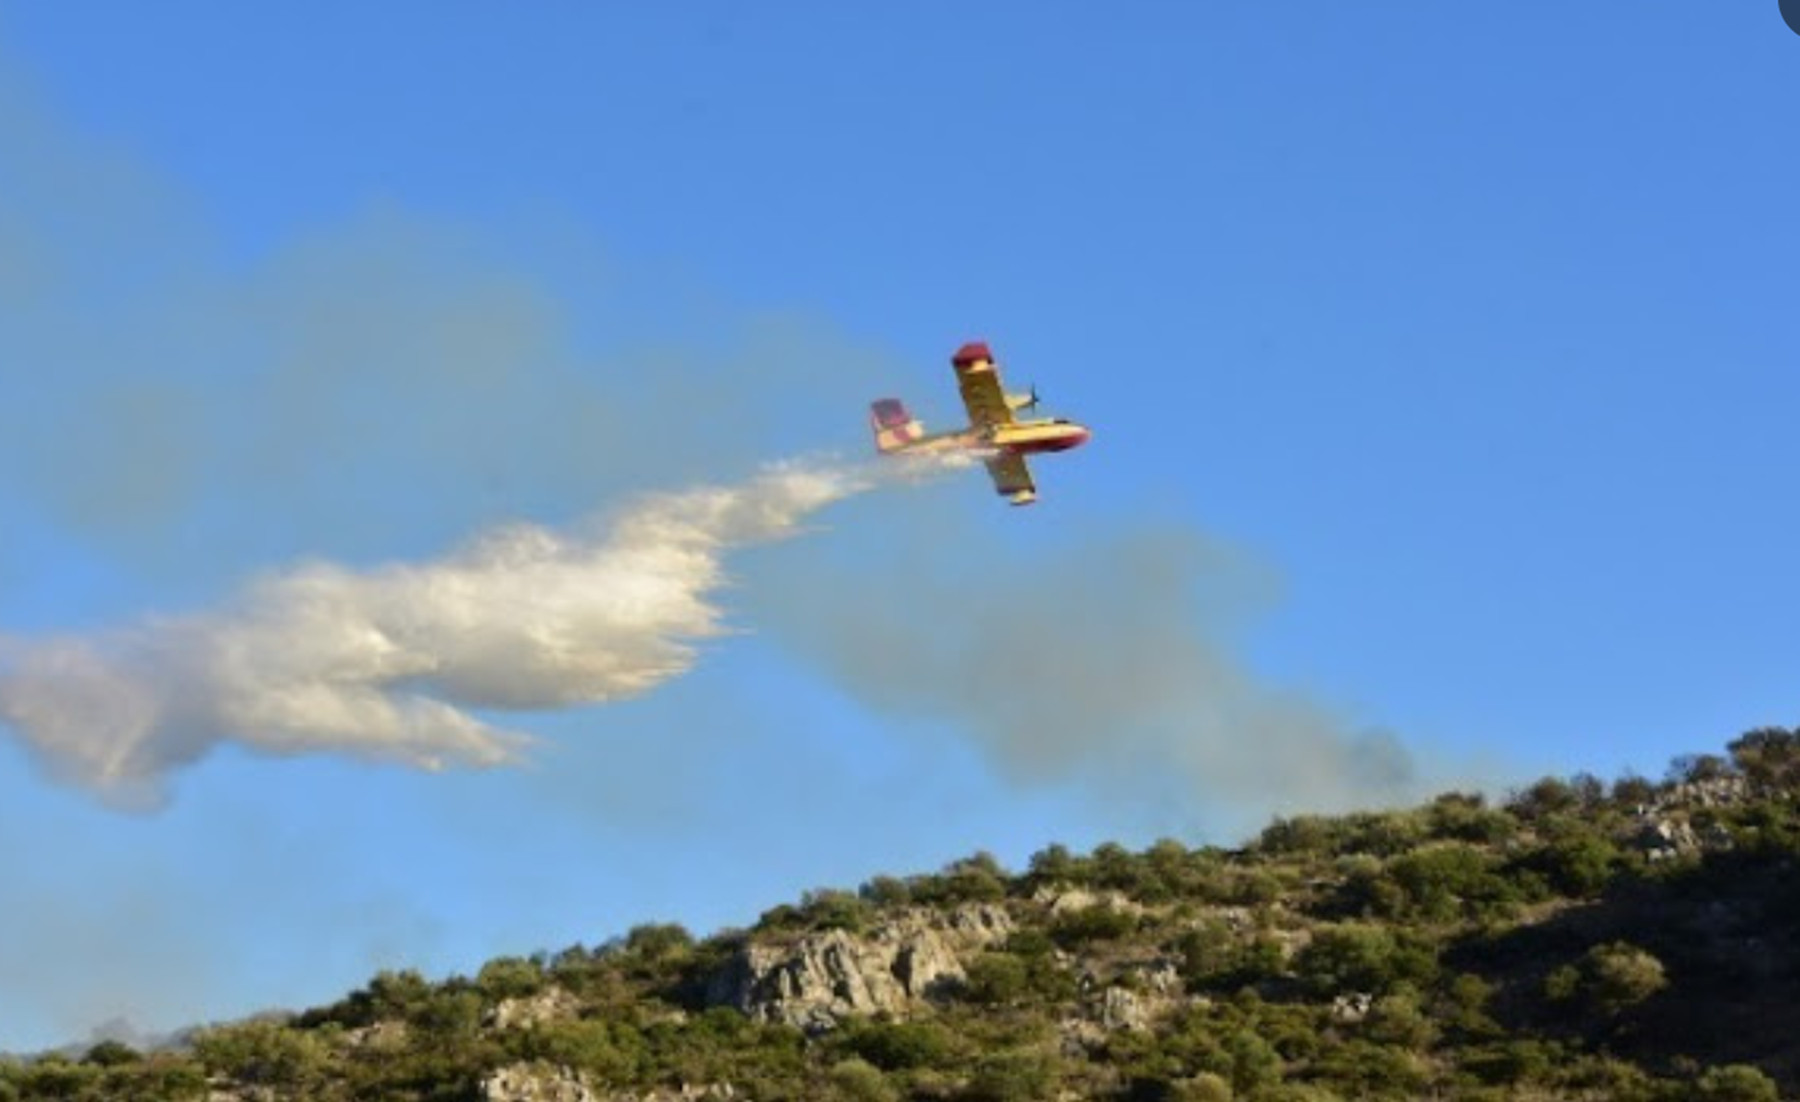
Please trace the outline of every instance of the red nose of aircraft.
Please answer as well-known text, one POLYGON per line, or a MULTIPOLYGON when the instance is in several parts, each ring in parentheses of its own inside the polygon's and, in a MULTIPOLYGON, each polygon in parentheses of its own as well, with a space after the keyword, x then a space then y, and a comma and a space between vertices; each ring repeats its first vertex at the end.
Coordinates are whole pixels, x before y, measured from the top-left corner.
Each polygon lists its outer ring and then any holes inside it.
POLYGON ((1062 451, 1071 449, 1087 442, 1091 437, 1091 430, 1081 425, 1070 424, 1059 427, 1060 431, 1055 437, 1044 442, 1043 451, 1062 451))

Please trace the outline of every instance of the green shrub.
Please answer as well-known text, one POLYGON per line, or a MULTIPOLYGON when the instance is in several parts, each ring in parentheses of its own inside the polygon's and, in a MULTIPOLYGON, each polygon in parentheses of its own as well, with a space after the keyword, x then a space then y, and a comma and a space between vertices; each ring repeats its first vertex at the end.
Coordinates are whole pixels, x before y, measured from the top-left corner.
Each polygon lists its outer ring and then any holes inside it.
POLYGON ((1355 1039, 1326 1053, 1314 1063, 1313 1072, 1330 1086, 1346 1096, 1359 1099, 1420 1098, 1430 1078, 1422 1061, 1413 1053, 1355 1039))
POLYGON ((1694 754, 1679 756, 1671 760, 1666 777, 1673 783, 1696 783, 1723 779, 1735 775, 1734 765, 1725 758, 1715 754, 1694 754))
POLYGON ((1564 895, 1577 898, 1588 898, 1602 891, 1620 866, 1621 854, 1616 845, 1585 823, 1559 818, 1545 826, 1545 843, 1520 859, 1515 868, 1537 874, 1553 889, 1564 895))
POLYGON ((1503 913, 1520 899, 1516 889, 1493 871, 1493 861, 1486 852, 1466 843, 1455 842, 1420 848, 1391 861, 1385 873, 1403 892, 1406 912, 1431 921, 1443 921, 1465 917, 1478 917, 1503 913))
POLYGON ((852 1058, 835 1063, 831 1068, 828 1077, 836 1097, 844 1102, 895 1102, 900 1096, 898 1091, 881 1070, 861 1059, 852 1058))
POLYGON ((1591 1004, 1604 1014, 1615 1015, 1645 1000, 1667 986, 1668 980, 1662 962, 1645 950, 1621 940, 1591 949, 1583 960, 1584 981, 1582 991, 1591 1004))
POLYGON ((981 1061, 961 1096, 964 1102, 1039 1102, 1054 1096, 1057 1077, 1055 1061, 1048 1056, 1033 1052, 1010 1052, 989 1057, 981 1061))
POLYGON ((906 905, 912 901, 911 889, 905 881, 893 876, 884 875, 875 877, 861 886, 858 894, 870 903, 878 907, 889 907, 906 905))
POLYGON ((1173 1086, 1168 1096, 1171 1102, 1232 1102, 1234 1095, 1229 1081, 1219 1075, 1209 1072, 1202 1072, 1192 1078, 1173 1086))
POLYGON ((519 957, 501 957, 489 961, 479 970, 475 982, 482 995, 491 1001, 532 996, 544 987, 545 980, 544 970, 537 962, 519 957))
POLYGON ((855 894, 837 890, 823 889, 803 894, 801 909, 806 925, 814 930, 844 930, 851 933, 860 933, 873 917, 873 907, 871 903, 855 894))
POLYGON ((1517 822, 1508 812, 1487 808, 1485 798, 1479 793, 1450 793, 1437 797, 1426 811, 1428 828, 1431 837, 1442 840, 1454 840, 1490 845, 1498 844, 1512 837, 1517 831, 1517 822))
POLYGON ((974 902, 995 902, 1006 897, 1009 881, 1005 871, 992 855, 984 851, 952 863, 939 875, 916 878, 909 882, 909 889, 915 903, 931 905, 952 905, 974 902))
POLYGON ((694 937, 679 923, 648 923, 635 926, 628 931, 623 943, 624 950, 633 957, 645 962, 663 961, 690 950, 694 945, 694 937))
POLYGON ((1522 790, 1512 793, 1506 807, 1519 819, 1534 823, 1551 815, 1567 813, 1576 810, 1581 805, 1581 797, 1567 781, 1553 777, 1544 777, 1522 790))
POLYGON ((1053 844, 1031 856, 1028 862, 1029 878, 1036 884, 1064 884, 1078 886, 1085 885, 1089 880, 1087 862, 1077 858, 1063 845, 1053 844))
POLYGON ((1020 1000, 1030 987, 1027 961, 1018 956, 1003 952, 988 952, 980 955, 968 965, 962 995, 969 1001, 980 1005, 999 1006, 1011 1004, 1020 1000))
POLYGON ((82 1058, 82 1062, 103 1067, 114 1067, 134 1063, 142 1059, 141 1055, 135 1048, 116 1040, 103 1040, 90 1047, 82 1058))
POLYGON ((1695 1084, 1695 1097, 1698 1102, 1778 1102, 1779 1092, 1777 1084, 1758 1068, 1742 1063, 1711 1068, 1700 1075, 1695 1084))
POLYGON ((1094 941, 1115 940, 1136 931, 1138 924, 1138 918, 1128 911, 1102 903, 1057 915, 1050 923, 1048 933, 1056 943, 1066 949, 1075 949, 1094 941))
POLYGON ((1754 785, 1785 790, 1800 785, 1800 731, 1771 727, 1749 731, 1727 745, 1727 751, 1734 766, 1754 785))
POLYGON ((1550 1074, 1558 1057, 1556 1050, 1543 1042, 1527 1038, 1517 1038, 1459 1050, 1460 1068, 1484 1083, 1499 1085, 1517 1085, 1542 1081, 1550 1074))
POLYGON ((1342 818, 1340 822, 1346 835, 1341 845, 1341 851, 1367 854, 1382 857, 1391 857, 1407 852, 1421 843, 1427 835, 1427 822, 1425 817, 1414 811, 1359 812, 1342 818))
POLYGON ((210 1071, 242 1085, 299 1090, 312 1086, 324 1074, 330 1054, 315 1034, 271 1022, 251 1021, 207 1030, 194 1039, 194 1055, 210 1071))
POLYGON ((1258 853, 1275 856, 1305 855, 1332 856, 1340 852, 1350 833, 1339 819, 1318 815, 1302 815, 1289 818, 1277 817, 1262 832, 1253 844, 1258 853))
POLYGON ((629 1026, 608 1023, 598 1019, 552 1019, 509 1032, 506 1037, 507 1050, 514 1059, 575 1068, 611 1082, 628 1080, 635 1075, 645 1054, 642 1040, 629 1026))
POLYGON ((1388 928, 1357 924, 1341 924, 1319 928, 1311 941, 1294 959, 1295 971, 1316 995, 1329 996, 1349 991, 1364 991, 1376 994, 1386 993, 1403 981, 1423 986, 1435 976, 1436 960, 1426 947, 1398 937, 1388 928))
POLYGON ((952 1060, 957 1048, 950 1035, 943 1027, 932 1021, 908 1022, 859 1021, 847 1023, 843 1044, 846 1049, 882 1070, 889 1071, 941 1066, 952 1060))
POLYGON ((1437 1029, 1435 1022, 1422 1011, 1417 1000, 1409 994, 1397 993, 1378 998, 1362 1025, 1362 1034, 1378 1044, 1420 1052, 1429 1048, 1436 1039, 1437 1029))
POLYGON ((1268 1042, 1252 1030, 1245 1029, 1234 1032, 1224 1039, 1224 1050, 1230 1061, 1230 1081, 1235 1092, 1248 1095, 1279 1081, 1282 1064, 1280 1056, 1268 1042))

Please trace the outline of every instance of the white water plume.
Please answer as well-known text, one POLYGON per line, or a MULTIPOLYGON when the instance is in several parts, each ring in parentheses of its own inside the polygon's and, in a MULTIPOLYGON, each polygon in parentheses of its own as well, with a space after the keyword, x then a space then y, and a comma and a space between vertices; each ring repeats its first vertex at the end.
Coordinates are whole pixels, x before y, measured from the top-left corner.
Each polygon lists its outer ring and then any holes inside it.
POLYGON ((562 533, 526 523, 495 529, 442 559, 359 571, 328 563, 307 564, 257 580, 216 612, 152 619, 99 634, 38 640, 0 638, 0 722, 13 728, 52 772, 123 806, 156 805, 168 773, 226 740, 275 755, 335 752, 435 769, 448 765, 492 766, 515 760, 530 739, 473 715, 474 709, 543 709, 604 702, 637 695, 691 668, 698 642, 726 631, 712 593, 725 581, 721 555, 736 546, 789 536, 808 514, 889 477, 918 477, 931 467, 908 463, 898 468, 798 461, 771 467, 744 483, 653 496, 582 529, 562 533))

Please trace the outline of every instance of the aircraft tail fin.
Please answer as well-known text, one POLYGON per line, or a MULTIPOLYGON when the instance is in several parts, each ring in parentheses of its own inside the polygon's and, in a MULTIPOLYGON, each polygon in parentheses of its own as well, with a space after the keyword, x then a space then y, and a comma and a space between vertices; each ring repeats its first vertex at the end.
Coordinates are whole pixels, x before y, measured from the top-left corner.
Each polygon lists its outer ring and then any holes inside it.
POLYGON ((903 450, 925 436, 923 424, 911 416, 903 402, 895 398, 882 398, 871 403, 870 421, 878 453, 889 453, 903 450))

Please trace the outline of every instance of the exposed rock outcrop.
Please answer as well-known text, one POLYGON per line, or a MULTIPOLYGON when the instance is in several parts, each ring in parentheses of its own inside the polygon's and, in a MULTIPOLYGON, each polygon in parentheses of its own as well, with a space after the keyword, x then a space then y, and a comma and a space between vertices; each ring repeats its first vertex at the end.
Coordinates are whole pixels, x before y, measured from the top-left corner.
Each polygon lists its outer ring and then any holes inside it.
POLYGON ((1732 848, 1733 842, 1730 830, 1716 823, 1697 830, 1685 817, 1649 818, 1632 839, 1632 843, 1652 861, 1672 859, 1683 854, 1732 848))
POLYGON ((1152 1005, 1153 1000, 1125 987, 1111 986, 1103 990, 1098 1011, 1099 1022, 1104 1029, 1135 1031, 1147 1028, 1158 1008, 1152 1005))
POLYGON ((785 1022, 815 1033, 831 1029, 847 1015, 883 1012, 904 1018, 919 1000, 930 998, 965 978, 963 958, 1001 940, 1015 928, 1010 913, 997 903, 963 906, 947 912, 909 911, 887 918, 863 934, 835 930, 807 935, 788 945, 749 943, 707 984, 708 1003, 733 1006, 757 1020, 785 1022))
POLYGON ((1375 999, 1373 993, 1363 992, 1349 992, 1335 996, 1330 1009, 1331 1017, 1338 1022, 1349 1023, 1358 1023, 1366 1019, 1374 1005, 1375 999))
POLYGON ((1640 816, 1655 816, 1677 810, 1696 808, 1718 808, 1738 805, 1752 798, 1755 794, 1749 781, 1742 776, 1732 775, 1689 780, 1670 785, 1640 808, 1640 816))
POLYGON ((483 1102, 730 1102, 739 1096, 730 1083, 691 1084, 634 1091, 600 1093, 581 1073, 566 1067, 553 1067, 542 1064, 520 1063, 498 1069, 482 1080, 480 1086, 483 1102))
POLYGON ((569 1068, 530 1064, 516 1064, 497 1069, 480 1082, 481 1097, 487 1102, 599 1102, 600 1098, 579 1073, 569 1068))
POLYGON ((1035 892, 1032 897, 1033 902, 1047 907, 1052 914, 1063 914, 1089 910, 1095 907, 1131 914, 1141 914, 1144 908, 1122 892, 1116 890, 1094 891, 1085 888, 1061 885, 1046 885, 1035 892))
POLYGON ((1105 1030, 1143 1030, 1183 1000, 1184 985, 1177 964, 1173 961, 1157 959, 1131 964, 1112 972, 1111 980, 1093 969, 1084 970, 1077 978, 1087 1017, 1105 1030))
POLYGON ((562 988, 552 986, 528 997, 503 999, 484 1015, 483 1026, 495 1029, 520 1028, 562 1018, 575 1017, 580 1009, 580 1001, 562 988))

